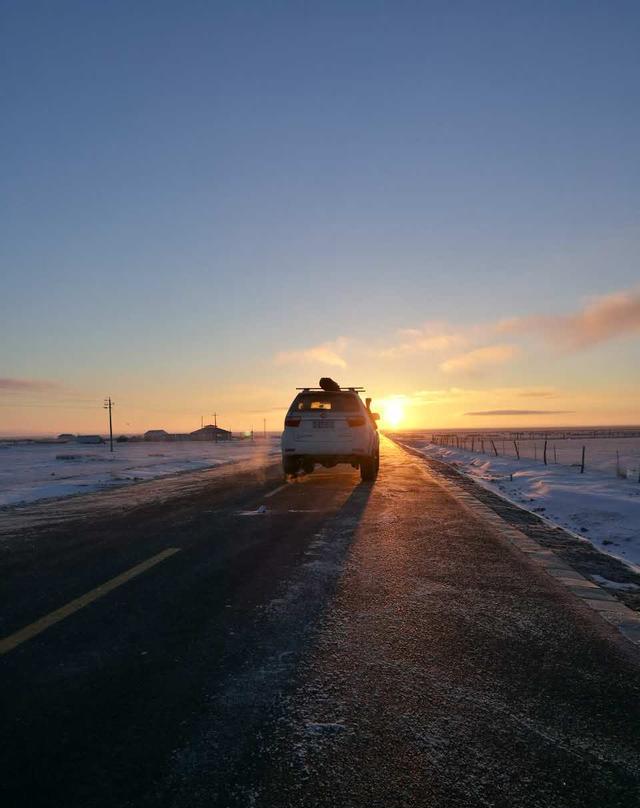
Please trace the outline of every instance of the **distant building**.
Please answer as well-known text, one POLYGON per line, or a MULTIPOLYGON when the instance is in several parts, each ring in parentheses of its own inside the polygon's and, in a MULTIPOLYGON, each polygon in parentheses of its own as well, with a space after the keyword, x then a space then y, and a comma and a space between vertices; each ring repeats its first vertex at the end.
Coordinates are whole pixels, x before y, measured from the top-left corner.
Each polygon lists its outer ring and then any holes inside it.
POLYGON ((149 430, 141 437, 145 441, 168 441, 172 442, 183 441, 217 441, 230 440, 232 436, 231 432, 223 429, 214 425, 207 425, 202 428, 190 433, 169 433, 163 429, 155 429, 149 430))
POLYGON ((78 435, 75 439, 77 443, 82 444, 102 444, 106 441, 99 435, 78 435))
POLYGON ((214 425, 207 425, 190 433, 191 439, 201 441, 230 440, 232 436, 231 432, 223 429, 214 425))
POLYGON ((57 439, 60 441, 64 441, 66 442, 70 441, 75 440, 76 436, 70 433, 63 433, 59 434, 57 439))
POLYGON ((163 429, 154 429, 152 430, 148 430, 144 435, 144 441, 166 441, 171 439, 171 436, 163 429))

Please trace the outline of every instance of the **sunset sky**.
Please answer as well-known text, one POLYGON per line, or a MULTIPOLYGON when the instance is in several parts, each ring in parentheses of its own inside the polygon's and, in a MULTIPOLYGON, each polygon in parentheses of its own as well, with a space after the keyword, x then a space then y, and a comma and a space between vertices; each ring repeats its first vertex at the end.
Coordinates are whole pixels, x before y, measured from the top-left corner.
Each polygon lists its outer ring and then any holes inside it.
POLYGON ((236 430, 280 427, 296 386, 316 384, 321 374, 365 387, 382 412, 403 409, 402 427, 455 427, 639 423, 640 412, 640 5, 635 2, 410 2, 236 3, 230 2, 42 3, 19 0, 1 3, 0 22, 3 158, 0 229, 0 434, 105 431, 104 395, 115 398, 115 432, 194 429, 218 411, 218 424, 236 430))

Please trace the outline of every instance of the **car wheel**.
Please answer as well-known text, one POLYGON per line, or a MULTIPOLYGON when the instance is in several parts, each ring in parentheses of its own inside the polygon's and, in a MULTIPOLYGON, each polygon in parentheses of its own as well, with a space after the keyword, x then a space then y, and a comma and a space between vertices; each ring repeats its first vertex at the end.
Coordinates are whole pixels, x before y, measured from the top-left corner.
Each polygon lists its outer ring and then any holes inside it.
POLYGON ((296 474, 299 468, 298 462, 296 458, 290 457, 283 457, 283 472, 285 476, 294 475, 296 474))
POLYGON ((370 457, 368 458, 363 458, 360 463, 360 473, 362 481, 374 481, 376 473, 375 457, 370 457))

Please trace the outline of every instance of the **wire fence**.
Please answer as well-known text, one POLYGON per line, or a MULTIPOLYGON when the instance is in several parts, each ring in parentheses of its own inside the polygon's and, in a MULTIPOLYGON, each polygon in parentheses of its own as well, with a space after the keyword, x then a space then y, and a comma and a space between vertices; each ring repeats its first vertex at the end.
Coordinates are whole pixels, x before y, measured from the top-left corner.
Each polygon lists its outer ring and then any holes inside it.
POLYGON ((629 479, 640 483, 640 434, 611 435, 558 433, 546 434, 524 433, 487 433, 444 432, 430 434, 432 444, 453 448, 470 453, 538 462, 545 465, 559 464, 575 468, 579 474, 588 469, 610 473, 621 479, 629 479))

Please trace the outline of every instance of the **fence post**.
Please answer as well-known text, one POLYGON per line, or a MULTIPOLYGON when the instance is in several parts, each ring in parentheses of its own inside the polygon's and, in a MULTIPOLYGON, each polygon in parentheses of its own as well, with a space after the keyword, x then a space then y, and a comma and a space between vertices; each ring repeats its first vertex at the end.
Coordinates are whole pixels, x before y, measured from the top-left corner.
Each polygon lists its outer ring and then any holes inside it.
POLYGON ((583 445, 582 449, 581 470, 581 474, 585 473, 584 472, 585 466, 585 451, 586 447, 583 445))
POLYGON ((518 460, 520 459, 520 455, 518 445, 516 440, 513 441, 513 442, 516 454, 518 460))
POLYGON ((475 437, 472 437, 472 442, 471 451, 474 452, 475 452, 475 437))
POLYGON ((494 452, 495 456, 498 456, 498 453, 495 444, 493 440, 491 440, 491 442, 494 452))
POLYGON ((543 457, 545 467, 547 464, 547 439, 545 439, 544 444, 543 457))
POLYGON ((557 453, 555 443, 553 448, 554 450, 554 463, 557 464, 557 453))

